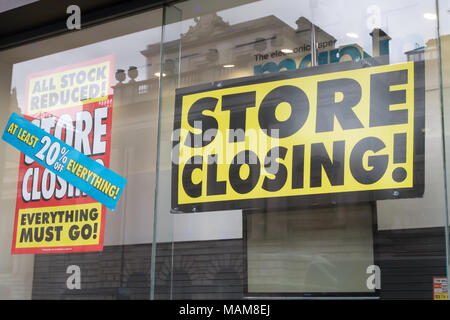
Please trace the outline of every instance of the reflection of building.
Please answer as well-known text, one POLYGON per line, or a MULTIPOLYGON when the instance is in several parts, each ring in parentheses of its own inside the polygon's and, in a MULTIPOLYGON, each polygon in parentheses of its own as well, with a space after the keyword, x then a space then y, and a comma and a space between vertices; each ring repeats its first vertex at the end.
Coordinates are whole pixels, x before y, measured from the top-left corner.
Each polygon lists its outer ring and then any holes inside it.
MULTIPOLYGON (((181 37, 183 54, 180 58, 180 87, 206 82, 212 78, 221 80, 270 72, 276 72, 307 67, 311 65, 311 22, 302 16, 296 22, 298 29, 294 29, 276 17, 270 16, 234 25, 230 25, 222 20, 219 16, 214 14, 201 17, 195 20, 197 24, 181 37)), ((369 56, 362 48, 355 44, 335 47, 336 39, 315 25, 317 48, 317 63, 320 65, 364 58, 369 56)), ((173 41, 165 44, 165 56, 164 75, 169 76, 177 70, 179 41, 173 41)), ((153 69, 148 76, 153 78, 160 68, 159 58, 160 48, 159 44, 148 45, 146 50, 142 52, 147 58, 153 69)))
MULTIPOLYGON (((311 66, 311 21, 301 16, 296 22, 298 28, 294 29, 276 17, 270 16, 233 25, 226 22, 216 14, 210 14, 193 19, 197 23, 181 36, 183 55, 179 57, 180 40, 171 41, 165 44, 163 77, 172 77, 180 72, 180 82, 178 86, 182 87, 209 82, 211 78, 222 80, 271 72, 304 68, 311 66)), ((137 82, 133 80, 138 76, 131 76, 138 71, 133 66, 127 71, 119 69, 116 73, 117 84, 114 89, 115 100, 127 104, 132 104, 149 99, 156 99, 158 94, 161 63, 160 58, 160 43, 148 46, 142 53, 147 59, 148 64, 147 80, 137 82), (126 83, 127 73, 130 80, 126 83)), ((357 44, 347 44, 336 48, 336 39, 316 25, 317 61, 319 65, 367 58, 371 56, 357 44)), ((370 34, 373 38, 373 56, 388 56, 390 37, 380 29, 376 29, 370 34)))
POLYGON ((424 59, 425 51, 424 47, 419 47, 415 49, 405 52, 405 53, 407 56, 407 61, 423 61, 424 59))

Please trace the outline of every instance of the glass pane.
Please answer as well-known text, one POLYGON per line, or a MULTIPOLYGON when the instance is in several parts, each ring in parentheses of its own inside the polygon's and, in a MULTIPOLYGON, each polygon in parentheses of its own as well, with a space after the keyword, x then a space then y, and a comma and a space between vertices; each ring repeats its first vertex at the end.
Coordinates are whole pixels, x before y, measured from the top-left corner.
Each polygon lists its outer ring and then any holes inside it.
POLYGON ((357 297, 391 299, 434 299, 433 283, 446 275, 445 219, 446 208, 442 141, 438 38, 435 1, 278 1, 268 0, 244 3, 222 9, 218 1, 208 2, 192 0, 175 5, 181 13, 181 21, 167 23, 163 28, 176 31, 164 41, 164 59, 173 59, 177 76, 172 81, 168 71, 162 84, 160 129, 164 132, 160 137, 160 165, 156 213, 158 220, 156 240, 162 251, 155 256, 156 277, 165 280, 155 291, 155 298, 186 298, 190 299, 268 297, 357 297))
POLYGON ((160 42, 161 36, 162 10, 156 10, 85 29, 12 49, 0 53, 2 73, 2 101, 10 101, 1 106, 1 123, 4 127, 12 112, 18 113, 58 138, 127 179, 127 184, 114 211, 107 208, 31 160, 3 141, 0 147, 0 172, 2 195, 1 200, 0 299, 149 299, 156 161, 159 77, 155 76, 154 67, 159 65, 159 52, 151 53, 153 61, 148 58, 147 46, 160 42))

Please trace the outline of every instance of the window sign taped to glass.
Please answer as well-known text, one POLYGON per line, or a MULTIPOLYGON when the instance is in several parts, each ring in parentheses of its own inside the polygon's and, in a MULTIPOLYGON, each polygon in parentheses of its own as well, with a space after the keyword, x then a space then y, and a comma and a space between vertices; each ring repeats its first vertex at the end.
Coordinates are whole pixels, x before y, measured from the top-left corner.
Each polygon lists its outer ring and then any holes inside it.
POLYGON ((424 64, 420 62, 372 66, 363 61, 355 63, 351 62, 288 72, 230 80, 202 86, 178 89, 176 93, 172 169, 172 212, 195 212, 234 209, 281 208, 402 198, 422 197, 424 189, 424 64))
MULTIPOLYGON (((30 155, 21 152, 20 157, 13 242, 11 250, 12 254, 93 251, 101 251, 103 247, 106 207, 93 198, 90 192, 85 190, 81 191, 72 179, 83 180, 76 174, 88 176, 90 167, 76 160, 86 157, 104 170, 109 167, 110 157, 113 102, 114 56, 110 55, 75 64, 62 66, 51 70, 30 74, 27 78, 26 85, 25 102, 22 107, 23 117, 14 116, 23 120, 14 122, 18 129, 10 124, 5 128, 5 137, 30 150, 34 149, 30 155), (62 176, 63 171, 74 177, 62 176), (73 171, 67 171, 69 164, 73 171), (77 158, 70 159, 77 153, 77 158)), ((92 183, 94 174, 100 175, 94 170, 90 170, 92 183)), ((113 209, 115 200, 106 205, 113 209)), ((110 176, 106 175, 104 188, 110 176)), ((115 199, 120 196, 120 189, 115 199)), ((104 198, 109 196, 103 193, 104 198)))
MULTIPOLYGON (((62 141, 56 138, 19 115, 13 113, 8 122, 2 138, 7 142, 40 164, 47 169, 103 204, 113 210, 126 183, 125 179, 62 141)), ((42 223, 45 215, 46 222, 65 224, 74 220, 73 213, 74 208, 67 208, 66 212, 47 207, 46 216, 40 207, 37 211, 27 209, 19 212, 21 225, 33 223, 33 216, 37 224, 37 218, 42 215, 42 223)), ((25 242, 28 238, 32 238, 33 228, 21 229, 19 243, 25 242)), ((61 239, 61 232, 66 231, 63 225, 53 227, 56 234, 47 235, 45 239, 61 239)), ((83 211, 88 210, 91 218, 93 210, 98 210, 98 208, 88 208, 83 211)), ((70 227, 66 235, 70 238, 75 238, 70 236, 74 228, 70 227)), ((35 228, 34 239, 43 235, 43 229, 40 236, 35 235, 39 231, 35 228)), ((80 210, 79 215, 81 219, 83 209, 78 206, 80 210)), ((49 226, 45 232, 49 234, 49 226)), ((84 234, 92 232, 87 230, 84 234)))
POLYGON ((126 179, 117 174, 60 140, 56 138, 17 114, 13 113, 8 122, 2 137, 4 140, 21 151, 46 168, 89 195, 112 210, 114 209, 126 183, 126 179))
POLYGON ((448 290, 447 277, 433 277, 433 300, 448 300, 448 290))

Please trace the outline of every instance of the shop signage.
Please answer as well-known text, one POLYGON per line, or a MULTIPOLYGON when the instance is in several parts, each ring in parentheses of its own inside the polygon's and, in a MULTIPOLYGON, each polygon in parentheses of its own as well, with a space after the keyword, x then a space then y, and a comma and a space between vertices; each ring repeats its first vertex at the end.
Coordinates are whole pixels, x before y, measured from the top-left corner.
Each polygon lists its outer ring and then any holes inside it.
POLYGON ((114 209, 126 183, 124 178, 60 140, 45 131, 14 112, 10 118, 7 124, 2 138, 16 148, 50 171, 89 195, 112 210, 114 209))
MULTIPOLYGON (((76 184, 67 174, 79 179, 76 173, 88 175, 87 169, 98 175, 91 167, 78 161, 79 157, 87 157, 101 167, 108 168, 110 159, 112 115, 113 105, 114 58, 112 55, 31 74, 27 78, 25 102, 22 108, 23 117, 29 121, 16 123, 17 127, 6 127, 14 133, 10 138, 15 137, 17 143, 23 143, 32 149, 48 146, 37 156, 38 149, 26 154, 21 153, 19 163, 14 232, 11 250, 12 254, 93 251, 101 251, 103 247, 106 207, 91 196, 88 190, 80 190, 81 186, 76 184), (33 132, 30 122, 38 129, 33 132), (73 173, 67 170, 69 164, 71 169, 75 169, 73 173)), ((116 197, 120 195, 121 189, 116 197)))
POLYGON ((416 197, 424 195, 424 64, 417 62, 369 67, 363 63, 350 62, 273 74, 232 80, 178 90, 176 94, 172 160, 172 209, 173 213, 237 209, 285 209, 316 205, 416 197))
MULTIPOLYGON (((277 50, 268 54, 255 54, 254 56, 256 61, 260 63, 254 66, 254 75, 260 75, 267 72, 274 73, 284 70, 291 70, 308 68, 311 63, 311 54, 303 54, 311 49, 309 45, 304 45, 292 49, 294 55, 304 53, 299 57, 293 57, 285 58, 277 63, 276 61, 266 61, 269 59, 275 59, 280 57, 285 57, 289 55, 277 50)), ((327 51, 322 51, 318 53, 318 57, 317 59, 318 65, 337 63, 341 61, 343 57, 347 57, 355 61, 362 59, 370 58, 370 56, 357 44, 341 46, 339 49, 331 49, 327 51)), ((329 40, 331 41, 318 43, 318 49, 320 50, 332 45, 335 41, 329 40)))

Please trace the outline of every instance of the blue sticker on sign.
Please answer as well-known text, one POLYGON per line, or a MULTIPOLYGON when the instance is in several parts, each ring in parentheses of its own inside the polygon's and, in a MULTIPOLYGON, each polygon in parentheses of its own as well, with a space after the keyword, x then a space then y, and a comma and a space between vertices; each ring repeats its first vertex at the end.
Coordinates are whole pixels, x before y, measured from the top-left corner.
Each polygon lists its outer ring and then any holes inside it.
POLYGON ((119 198, 126 184, 127 180, 109 169, 38 127, 14 112, 8 122, 2 137, 7 142, 49 170, 58 175, 71 184, 107 207, 113 211, 116 206, 119 198))

